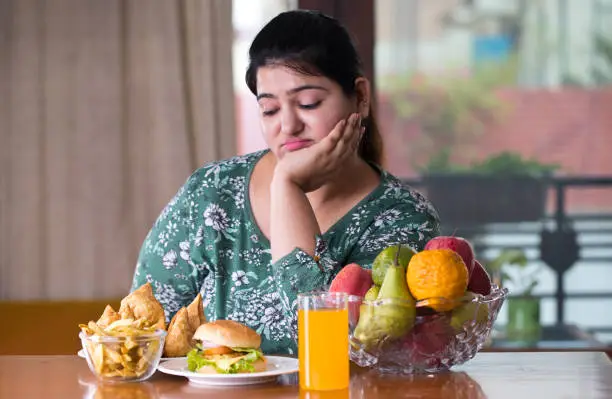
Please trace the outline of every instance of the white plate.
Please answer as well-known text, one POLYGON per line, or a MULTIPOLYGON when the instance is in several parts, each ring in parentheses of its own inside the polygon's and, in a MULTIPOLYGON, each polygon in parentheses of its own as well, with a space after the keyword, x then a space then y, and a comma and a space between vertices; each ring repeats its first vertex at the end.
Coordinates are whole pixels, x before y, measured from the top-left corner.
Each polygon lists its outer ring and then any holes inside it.
POLYGON ((262 372, 250 373, 226 374, 201 374, 189 371, 187 367, 187 363, 186 359, 172 359, 164 362, 158 366, 158 370, 164 373, 188 378, 191 384, 203 386, 232 386, 258 384, 273 381, 280 375, 289 374, 298 372, 298 360, 293 358, 273 356, 266 356, 267 362, 267 370, 262 372))
MULTIPOLYGON (((77 354, 80 357, 84 359, 86 359, 85 349, 80 349, 77 354)), ((186 357, 162 357, 161 360, 164 361, 172 359, 186 359, 186 357)))

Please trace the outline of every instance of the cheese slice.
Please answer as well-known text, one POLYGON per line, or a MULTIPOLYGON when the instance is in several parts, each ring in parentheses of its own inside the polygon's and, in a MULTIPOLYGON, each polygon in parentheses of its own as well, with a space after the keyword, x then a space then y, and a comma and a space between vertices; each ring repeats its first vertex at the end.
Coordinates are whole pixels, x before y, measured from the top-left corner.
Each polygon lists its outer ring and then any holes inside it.
POLYGON ((232 365, 236 363, 242 359, 247 357, 249 353, 241 354, 234 353, 229 355, 213 355, 208 357, 210 360, 215 362, 218 368, 225 371, 229 370, 232 365))

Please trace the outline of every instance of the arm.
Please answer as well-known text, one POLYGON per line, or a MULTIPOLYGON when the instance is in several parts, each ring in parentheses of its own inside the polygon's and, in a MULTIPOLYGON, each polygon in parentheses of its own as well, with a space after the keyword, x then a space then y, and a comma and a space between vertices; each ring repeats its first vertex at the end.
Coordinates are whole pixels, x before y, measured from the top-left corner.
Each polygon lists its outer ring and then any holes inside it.
POLYGON ((285 316, 290 320, 296 319, 295 304, 298 292, 306 292, 320 289, 329 283, 337 268, 332 265, 325 269, 320 262, 320 248, 323 243, 320 239, 320 230, 313 210, 303 189, 288 179, 281 173, 275 173, 271 186, 271 210, 270 215, 272 266, 275 284, 280 296, 285 316))
POLYGON ((326 245, 320 238, 320 229, 306 193, 317 189, 327 182, 351 157, 356 157, 361 129, 359 114, 352 114, 348 119, 339 121, 331 132, 322 140, 309 148, 284 154, 276 165, 271 186, 271 203, 270 218, 272 263, 273 277, 288 325, 295 337, 297 322, 297 293, 321 289, 329 284, 337 271, 339 263, 330 257, 323 259, 321 255, 324 251, 326 245))
POLYGON ((271 201, 270 224, 272 261, 275 262, 285 255, 292 252, 295 248, 299 248, 312 257, 315 249, 315 237, 321 233, 314 213, 306 195, 302 189, 281 173, 275 173, 271 186, 271 201))
POLYGON ((132 284, 132 291, 147 282, 151 283, 156 297, 164 308, 168 322, 181 307, 188 305, 195 297, 201 289, 204 279, 208 273, 208 264, 202 256, 196 238, 197 232, 193 231, 195 215, 191 207, 195 178, 192 176, 160 214, 145 239, 140 252, 132 284))
POLYGON ((314 212, 305 194, 318 189, 332 178, 335 173, 353 157, 358 157, 357 151, 361 128, 359 114, 352 114, 349 119, 339 121, 334 128, 323 140, 308 148, 298 151, 285 153, 279 160, 275 168, 270 190, 271 200, 270 220, 272 261, 275 262, 295 249, 300 249, 312 257, 315 253, 315 240, 320 231, 314 212))

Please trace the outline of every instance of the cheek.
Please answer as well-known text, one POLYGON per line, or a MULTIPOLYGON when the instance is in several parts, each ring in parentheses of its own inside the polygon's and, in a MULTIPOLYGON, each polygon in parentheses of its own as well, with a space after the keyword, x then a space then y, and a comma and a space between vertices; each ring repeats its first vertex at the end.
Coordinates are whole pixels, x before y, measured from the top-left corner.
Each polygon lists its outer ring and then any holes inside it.
POLYGON ((325 137, 333 130, 340 120, 344 119, 348 116, 344 112, 340 111, 331 111, 327 110, 321 112, 316 115, 313 115, 309 124, 313 136, 316 136, 316 139, 321 139, 325 137))
POLYGON ((266 142, 269 144, 272 139, 276 136, 278 131, 277 124, 272 119, 260 118, 260 128, 263 136, 266 142))

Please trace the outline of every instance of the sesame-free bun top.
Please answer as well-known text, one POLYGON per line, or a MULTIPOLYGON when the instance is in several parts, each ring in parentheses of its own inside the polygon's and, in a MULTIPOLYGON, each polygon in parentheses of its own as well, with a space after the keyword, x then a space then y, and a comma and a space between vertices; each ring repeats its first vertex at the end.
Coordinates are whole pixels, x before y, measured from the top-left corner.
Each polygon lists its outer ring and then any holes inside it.
POLYGON ((208 341, 220 346, 244 348, 253 348, 258 349, 261 344, 261 337, 256 331, 242 324, 232 320, 218 320, 200 325, 194 334, 193 339, 195 340, 208 341))

